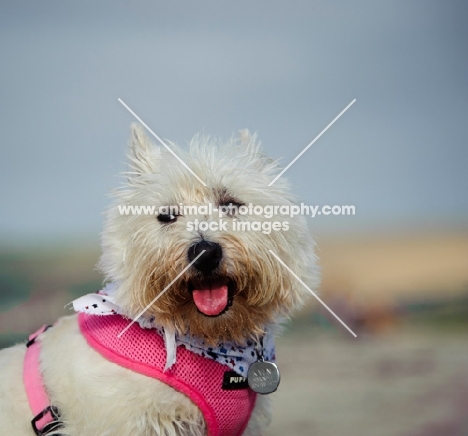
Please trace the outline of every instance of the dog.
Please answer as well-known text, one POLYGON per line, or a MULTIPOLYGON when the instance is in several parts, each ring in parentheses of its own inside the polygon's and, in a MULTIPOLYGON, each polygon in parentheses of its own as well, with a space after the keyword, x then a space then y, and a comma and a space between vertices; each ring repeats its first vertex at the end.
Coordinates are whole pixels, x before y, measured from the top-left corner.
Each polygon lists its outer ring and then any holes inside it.
POLYGON ((282 211, 296 202, 285 179, 280 177, 272 186, 267 186, 280 170, 279 164, 265 155, 255 135, 245 131, 223 143, 210 137, 194 136, 187 151, 171 143, 164 148, 153 144, 139 125, 132 125, 125 184, 113 193, 114 201, 107 213, 102 239, 102 254, 99 263, 107 284, 100 292, 78 299, 73 306, 79 313, 61 318, 50 328, 40 330, 25 343, 0 351, 0 434, 20 436, 37 435, 86 436, 197 436, 262 435, 271 418, 268 392, 274 391, 279 381, 275 360, 273 337, 278 334, 281 323, 304 304, 309 292, 283 267, 278 258, 311 288, 317 286, 318 276, 314 244, 303 216, 285 216, 282 211), (154 212, 144 213, 131 207, 154 206, 154 212))

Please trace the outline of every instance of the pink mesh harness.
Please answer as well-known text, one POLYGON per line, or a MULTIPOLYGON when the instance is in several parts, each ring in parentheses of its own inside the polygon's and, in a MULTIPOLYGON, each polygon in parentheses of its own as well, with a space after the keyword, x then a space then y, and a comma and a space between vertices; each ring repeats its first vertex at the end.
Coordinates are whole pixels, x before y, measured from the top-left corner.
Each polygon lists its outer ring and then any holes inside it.
POLYGON ((128 320, 119 315, 99 316, 79 313, 79 326, 89 345, 109 360, 126 368, 161 381, 187 396, 201 411, 205 420, 209 436, 240 436, 244 432, 255 404, 256 394, 251 389, 223 390, 222 385, 224 373, 230 369, 221 363, 205 358, 186 349, 182 345, 177 348, 177 361, 171 368, 164 372, 166 360, 166 350, 163 338, 153 330, 141 328, 138 323, 134 323, 120 338, 116 337, 128 324, 128 320))

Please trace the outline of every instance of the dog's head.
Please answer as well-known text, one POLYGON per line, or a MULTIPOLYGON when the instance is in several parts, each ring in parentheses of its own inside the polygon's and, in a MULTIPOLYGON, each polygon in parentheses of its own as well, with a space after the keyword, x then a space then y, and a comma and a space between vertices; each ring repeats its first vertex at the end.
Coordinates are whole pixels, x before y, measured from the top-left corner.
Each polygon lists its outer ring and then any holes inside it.
POLYGON ((267 186, 279 172, 278 164, 264 155, 255 137, 243 130, 238 138, 221 145, 206 137, 197 136, 191 141, 189 152, 170 144, 175 155, 152 144, 139 125, 132 126, 129 160, 130 166, 125 186, 115 192, 115 202, 109 210, 103 236, 103 252, 100 265, 108 280, 118 283, 117 302, 129 317, 134 317, 147 307, 144 317, 155 319, 159 325, 204 338, 210 344, 231 340, 242 343, 263 333, 265 326, 301 306, 307 291, 279 262, 270 250, 276 255, 309 286, 316 286, 317 274, 314 246, 303 216, 291 217, 282 213, 294 202, 284 178, 280 178, 271 186, 267 186), (148 208, 137 210, 130 210, 131 206, 148 208), (186 166, 203 181, 197 179, 186 166))

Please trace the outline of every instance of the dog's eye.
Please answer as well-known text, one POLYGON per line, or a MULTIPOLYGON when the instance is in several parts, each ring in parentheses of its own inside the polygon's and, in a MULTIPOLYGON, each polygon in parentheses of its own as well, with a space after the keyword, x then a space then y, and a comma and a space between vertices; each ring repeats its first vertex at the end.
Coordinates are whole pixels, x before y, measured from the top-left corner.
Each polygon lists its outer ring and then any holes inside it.
POLYGON ((238 212, 239 207, 244 206, 244 204, 240 202, 234 201, 223 201, 219 203, 219 207, 227 208, 224 210, 227 210, 227 215, 236 215, 238 212))
POLYGON ((157 217, 158 221, 164 223, 171 223, 176 221, 177 219, 177 215, 169 214, 159 214, 157 217))

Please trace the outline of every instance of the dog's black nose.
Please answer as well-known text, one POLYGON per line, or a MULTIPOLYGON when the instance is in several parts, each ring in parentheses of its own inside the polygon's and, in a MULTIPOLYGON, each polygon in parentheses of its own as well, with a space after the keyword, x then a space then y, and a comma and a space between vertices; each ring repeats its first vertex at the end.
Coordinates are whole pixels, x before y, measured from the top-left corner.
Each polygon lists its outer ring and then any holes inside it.
POLYGON ((215 269, 219 264, 222 258, 222 250, 221 246, 217 243, 204 240, 200 242, 189 247, 188 254, 189 262, 192 262, 204 249, 205 251, 195 262, 192 266, 202 273, 209 273, 215 269))

